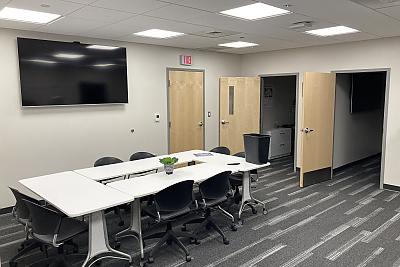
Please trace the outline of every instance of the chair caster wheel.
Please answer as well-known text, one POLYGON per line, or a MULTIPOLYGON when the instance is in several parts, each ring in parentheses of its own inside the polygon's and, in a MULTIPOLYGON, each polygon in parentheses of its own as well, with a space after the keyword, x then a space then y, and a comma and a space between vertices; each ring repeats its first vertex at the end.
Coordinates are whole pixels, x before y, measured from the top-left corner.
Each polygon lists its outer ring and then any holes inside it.
POLYGON ((9 262, 9 266, 12 267, 17 267, 17 263, 15 262, 9 262))
POLYGON ((235 231, 233 232, 237 231, 237 226, 233 224, 231 226, 231 231, 235 231))
POLYGON ((186 232, 187 230, 187 228, 185 224, 184 226, 182 226, 181 230, 182 232, 186 232))
POLYGON ((197 238, 194 239, 191 239, 190 242, 191 244, 200 245, 200 240, 199 242, 197 238))
POLYGON ((230 243, 228 239, 224 238, 223 241, 223 242, 225 245, 229 245, 229 243, 230 243))
POLYGON ((238 222, 239 225, 243 225, 243 219, 239 219, 238 222))
POLYGON ((124 226, 124 221, 121 221, 117 224, 121 227, 124 226))
POLYGON ((151 264, 154 263, 154 258, 153 257, 149 257, 147 261, 147 262, 151 264))
POLYGON ((121 245, 121 243, 119 242, 115 242, 114 247, 114 249, 120 249, 121 245))
POLYGON ((186 256, 186 261, 189 262, 193 259, 192 258, 191 256, 186 256))
MULTIPOLYGON (((141 267, 145 267, 146 265, 146 263, 142 258, 139 262, 139 266, 141 267)), ((133 264, 132 266, 134 266, 133 264)))
POLYGON ((263 209, 263 214, 266 215, 268 214, 268 210, 267 209, 263 209))

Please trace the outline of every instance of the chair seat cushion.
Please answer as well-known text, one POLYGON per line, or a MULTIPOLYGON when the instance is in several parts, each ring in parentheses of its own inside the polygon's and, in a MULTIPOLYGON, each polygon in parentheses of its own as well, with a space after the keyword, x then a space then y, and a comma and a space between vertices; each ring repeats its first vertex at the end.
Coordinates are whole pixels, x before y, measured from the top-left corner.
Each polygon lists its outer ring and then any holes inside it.
MULTIPOLYGON (((164 211, 160 212, 160 217, 161 221, 166 221, 174 219, 187 214, 193 210, 189 207, 186 207, 186 208, 176 211, 170 211, 172 212, 166 211, 164 211)), ((143 209, 144 213, 155 219, 158 219, 158 217, 156 209, 154 205, 150 206, 143 209)))
MULTIPOLYGON (((88 230, 88 225, 84 222, 74 219, 68 218, 64 218, 62 221, 59 233, 57 236, 57 238, 56 242, 59 243, 72 239, 75 236, 84 232, 88 230)), ((38 240, 45 243, 52 244, 53 240, 53 235, 41 235, 33 233, 33 237, 38 240)))

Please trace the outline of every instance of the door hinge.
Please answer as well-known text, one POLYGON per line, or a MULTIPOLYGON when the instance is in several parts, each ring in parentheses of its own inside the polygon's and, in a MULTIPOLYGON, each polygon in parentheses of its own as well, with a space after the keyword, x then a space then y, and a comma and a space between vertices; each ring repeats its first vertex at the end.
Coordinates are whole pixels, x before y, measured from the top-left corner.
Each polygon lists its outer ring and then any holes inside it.
POLYGON ((171 128, 171 122, 169 122, 168 125, 169 128, 171 128))
POLYGON ((171 81, 169 79, 167 83, 168 85, 169 88, 171 85, 171 81))
POLYGON ((302 82, 302 99, 304 96, 304 82, 302 82))

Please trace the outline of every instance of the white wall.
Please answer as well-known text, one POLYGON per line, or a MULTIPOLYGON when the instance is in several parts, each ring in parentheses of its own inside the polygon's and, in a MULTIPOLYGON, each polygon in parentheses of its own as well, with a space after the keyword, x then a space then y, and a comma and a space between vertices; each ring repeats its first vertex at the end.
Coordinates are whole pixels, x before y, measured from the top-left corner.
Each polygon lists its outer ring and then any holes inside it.
MULTIPOLYGON (((293 73, 300 72, 299 83, 301 85, 303 78, 303 73, 308 71, 325 72, 329 72, 337 70, 350 70, 390 68, 390 83, 387 118, 386 153, 384 160, 384 183, 391 185, 400 186, 400 158, 398 154, 400 150, 400 121, 398 117, 400 110, 399 100, 400 96, 400 37, 375 40, 324 46, 303 48, 245 55, 242 58, 242 75, 276 74, 283 73, 293 73)), ((298 117, 300 127, 302 114, 299 112, 298 117)), ((299 99, 299 106, 301 107, 301 99, 299 99)))
POLYGON ((340 167, 352 162, 380 153, 382 148, 383 118, 383 109, 350 114, 350 107, 351 74, 337 74, 336 83, 335 112, 334 146, 333 161, 333 168, 340 167))
POLYGON ((296 76, 275 76, 271 77, 267 77, 263 78, 263 87, 273 87, 273 94, 271 98, 264 97, 264 89, 262 92, 262 128, 264 132, 270 129, 276 128, 278 124, 279 125, 290 124, 295 124, 295 110, 293 105, 293 101, 295 101, 296 95, 296 76))
POLYGON ((0 208, 11 206, 15 202, 7 186, 16 184, 19 179, 56 172, 91 166, 96 159, 104 155, 112 155, 127 160, 130 154, 139 150, 145 150, 158 154, 167 153, 167 128, 166 67, 179 68, 179 54, 192 54, 194 65, 190 68, 205 69, 205 112, 212 111, 212 117, 205 120, 205 145, 207 149, 218 145, 219 77, 240 75, 240 56, 218 53, 194 51, 174 48, 73 37, 0 29, 0 177, 0 208), (63 41, 74 41, 123 46, 127 48, 128 64, 129 104, 121 105, 27 108, 21 108, 16 40, 16 36, 32 38, 51 39, 63 41), (161 123, 155 123, 153 116, 157 112, 161 114, 161 123), (136 131, 131 134, 132 127, 136 131))

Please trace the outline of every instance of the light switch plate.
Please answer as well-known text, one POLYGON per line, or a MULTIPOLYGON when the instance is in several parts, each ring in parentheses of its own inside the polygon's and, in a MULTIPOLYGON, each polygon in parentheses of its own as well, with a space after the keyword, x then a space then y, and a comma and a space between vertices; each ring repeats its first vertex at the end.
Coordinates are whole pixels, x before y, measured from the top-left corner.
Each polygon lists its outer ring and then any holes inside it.
POLYGON ((159 113, 155 113, 154 116, 155 123, 156 122, 160 122, 160 114, 159 113))

